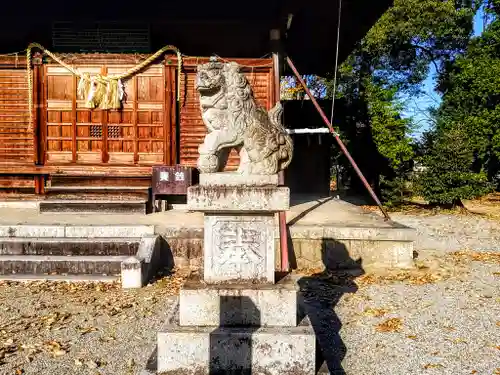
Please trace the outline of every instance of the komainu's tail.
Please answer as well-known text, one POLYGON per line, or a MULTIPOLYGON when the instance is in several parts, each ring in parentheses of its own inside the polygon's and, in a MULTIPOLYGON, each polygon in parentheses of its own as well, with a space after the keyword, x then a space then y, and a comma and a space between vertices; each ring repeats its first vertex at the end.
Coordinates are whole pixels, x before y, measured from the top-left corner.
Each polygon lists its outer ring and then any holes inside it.
POLYGON ((284 128, 281 121, 283 112, 283 107, 281 103, 277 102, 275 106, 271 109, 268 111, 268 115, 271 122, 275 127, 280 128, 284 128))
POLYGON ((268 112, 269 119, 271 123, 275 130, 274 134, 275 133, 277 137, 277 141, 279 145, 278 155, 279 163, 278 169, 283 170, 288 167, 291 162, 293 153, 293 143, 291 138, 288 134, 282 122, 283 107, 281 103, 277 102, 275 106, 270 110, 268 112))

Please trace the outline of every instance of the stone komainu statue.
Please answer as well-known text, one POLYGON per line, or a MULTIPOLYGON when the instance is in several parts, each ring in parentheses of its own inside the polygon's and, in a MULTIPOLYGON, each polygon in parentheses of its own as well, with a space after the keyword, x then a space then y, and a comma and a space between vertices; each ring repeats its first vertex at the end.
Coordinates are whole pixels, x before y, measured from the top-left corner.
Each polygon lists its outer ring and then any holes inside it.
POLYGON ((257 104, 253 95, 252 89, 244 74, 240 72, 239 66, 236 62, 223 63, 212 60, 208 63, 198 66, 195 86, 199 93, 202 116, 204 123, 208 129, 208 133, 199 148, 198 170, 202 173, 210 173, 223 171, 231 149, 236 148, 240 156, 239 173, 250 174, 274 174, 286 168, 291 162, 293 151, 292 140, 281 123, 282 107, 279 102, 268 112, 257 104))

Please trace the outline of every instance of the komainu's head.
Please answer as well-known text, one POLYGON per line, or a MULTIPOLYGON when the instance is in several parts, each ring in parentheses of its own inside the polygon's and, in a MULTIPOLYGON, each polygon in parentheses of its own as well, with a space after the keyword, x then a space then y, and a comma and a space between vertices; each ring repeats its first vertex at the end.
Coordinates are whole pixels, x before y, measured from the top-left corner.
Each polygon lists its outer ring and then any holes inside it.
POLYGON ((254 108, 255 104, 251 87, 244 74, 240 72, 240 67, 238 63, 234 62, 228 62, 224 63, 212 60, 208 63, 197 66, 197 75, 195 83, 195 87, 198 91, 200 95, 200 101, 202 108, 209 108, 213 106, 216 101, 223 97, 229 111, 233 113, 237 113, 242 111, 248 113, 254 108))
POLYGON ((199 92, 201 96, 207 96, 209 97, 217 94, 223 89, 225 85, 225 81, 223 73, 224 64, 220 62, 215 61, 211 61, 208 63, 197 66, 197 74, 195 83, 195 87, 199 92))

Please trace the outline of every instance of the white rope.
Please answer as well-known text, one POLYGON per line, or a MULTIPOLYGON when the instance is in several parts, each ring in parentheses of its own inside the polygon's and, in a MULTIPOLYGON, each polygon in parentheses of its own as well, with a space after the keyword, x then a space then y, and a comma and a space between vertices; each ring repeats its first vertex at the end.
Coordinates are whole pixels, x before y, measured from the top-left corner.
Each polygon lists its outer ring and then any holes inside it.
POLYGON ((342 0, 338 0, 339 4, 338 11, 337 34, 336 49, 335 68, 334 75, 334 83, 333 90, 332 105, 330 122, 333 126, 333 120, 335 103, 335 99, 337 87, 337 80, 338 62, 339 50, 340 34, 341 18, 342 4, 342 0))

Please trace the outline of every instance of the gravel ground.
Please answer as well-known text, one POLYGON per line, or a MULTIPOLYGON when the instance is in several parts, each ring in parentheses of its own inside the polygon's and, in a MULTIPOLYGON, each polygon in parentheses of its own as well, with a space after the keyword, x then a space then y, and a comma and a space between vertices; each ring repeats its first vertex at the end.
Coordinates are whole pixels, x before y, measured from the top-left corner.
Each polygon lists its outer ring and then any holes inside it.
POLYGON ((342 324, 340 335, 347 347, 347 352, 342 365, 346 374, 403 374, 407 375, 430 374, 471 374, 498 375, 500 371, 500 273, 500 258, 489 261, 474 261, 467 259, 447 259, 447 269, 439 275, 439 267, 430 271, 420 271, 423 278, 408 279, 402 282, 390 281, 387 286, 379 282, 363 286, 362 281, 356 294, 347 294, 335 309, 342 324), (426 275, 438 275, 435 280, 426 280, 426 275))
MULTIPOLYGON (((306 294, 314 306, 328 309, 317 333, 327 338, 321 342, 330 366, 337 374, 354 375, 392 374, 396 375, 443 374, 500 375, 500 223, 477 216, 392 214, 393 219, 418 229, 416 248, 419 254, 417 270, 381 276, 366 275, 353 279, 342 274, 326 281, 307 275, 301 281, 305 286, 309 280, 314 287, 306 294)), ((138 291, 121 291, 117 285, 28 284, 3 283, 0 287, 0 374, 44 374, 57 375, 80 374, 136 374, 149 357, 154 346, 157 331, 174 302, 184 275, 176 274, 138 291)))
POLYGON ((473 249, 479 251, 500 251, 500 222, 472 214, 470 215, 412 215, 397 213, 392 213, 391 218, 395 221, 413 228, 417 229, 417 240, 414 247, 418 250, 435 250, 445 252, 456 251, 466 249, 473 249))
POLYGON ((101 284, 33 283, 28 284, 0 283, 0 374, 66 375, 73 374, 113 374, 118 375, 135 374, 147 361, 156 338, 157 331, 164 322, 169 309, 177 300, 176 294, 183 280, 182 274, 161 279, 153 285, 136 291, 124 291, 119 284, 101 284))

